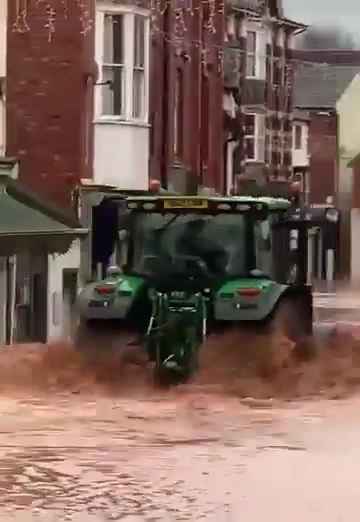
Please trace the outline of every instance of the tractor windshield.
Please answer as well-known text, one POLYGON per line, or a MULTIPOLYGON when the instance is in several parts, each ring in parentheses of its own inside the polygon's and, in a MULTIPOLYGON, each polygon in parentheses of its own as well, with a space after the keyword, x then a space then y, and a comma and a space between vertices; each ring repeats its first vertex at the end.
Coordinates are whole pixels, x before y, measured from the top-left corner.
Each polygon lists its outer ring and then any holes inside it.
POLYGON ((250 275, 251 270, 256 269, 256 240, 255 233, 256 225, 247 214, 179 214, 170 212, 165 214, 141 212, 133 214, 132 227, 132 251, 129 268, 131 272, 146 275, 150 277, 160 273, 165 275, 177 274, 199 276, 210 278, 246 276, 250 275))

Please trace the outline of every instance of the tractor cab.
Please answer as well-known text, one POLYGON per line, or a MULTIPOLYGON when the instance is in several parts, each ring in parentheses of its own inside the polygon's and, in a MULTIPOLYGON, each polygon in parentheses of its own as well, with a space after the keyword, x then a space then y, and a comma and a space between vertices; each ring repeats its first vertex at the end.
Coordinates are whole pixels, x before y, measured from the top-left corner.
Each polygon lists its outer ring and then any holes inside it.
POLYGON ((183 287, 187 285, 200 287, 213 287, 225 280, 244 278, 272 278, 276 269, 276 262, 273 249, 273 228, 282 218, 291 205, 287 200, 270 198, 234 197, 184 198, 165 196, 127 198, 128 213, 122 220, 120 234, 127 238, 125 272, 157 281, 159 284, 183 287))

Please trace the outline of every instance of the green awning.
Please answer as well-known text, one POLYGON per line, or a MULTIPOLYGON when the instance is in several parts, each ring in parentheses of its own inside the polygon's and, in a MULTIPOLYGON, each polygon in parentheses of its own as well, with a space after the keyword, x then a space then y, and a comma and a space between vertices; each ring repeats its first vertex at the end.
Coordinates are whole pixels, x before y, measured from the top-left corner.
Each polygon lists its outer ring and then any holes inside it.
POLYGON ((42 201, 35 195, 31 193, 17 181, 6 175, 0 175, 0 256, 7 256, 27 251, 54 253, 65 253, 70 247, 73 241, 86 235, 88 231, 80 226, 77 220, 49 204, 42 201))

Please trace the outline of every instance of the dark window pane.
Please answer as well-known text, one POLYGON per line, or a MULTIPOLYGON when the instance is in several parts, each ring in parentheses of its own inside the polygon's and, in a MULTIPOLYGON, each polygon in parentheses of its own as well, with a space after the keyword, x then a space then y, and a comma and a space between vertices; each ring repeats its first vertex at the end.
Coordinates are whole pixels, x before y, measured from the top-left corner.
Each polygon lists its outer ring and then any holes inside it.
POLYGON ((255 53, 256 51, 256 32, 252 31, 249 31, 247 34, 247 49, 249 53, 255 53))
POLYGON ((145 90, 144 71, 140 69, 135 69, 133 77, 133 116, 138 119, 142 118, 144 115, 144 106, 145 90))
POLYGON ((115 67, 107 66, 103 68, 103 81, 108 83, 102 86, 103 104, 102 113, 105 115, 123 115, 124 111, 123 90, 123 82, 124 80, 123 75, 124 73, 122 67, 115 67))
POLYGON ((124 59, 123 50, 123 15, 105 15, 104 28, 104 62, 110 64, 122 64, 124 59))
POLYGON ((300 150, 302 147, 302 127, 299 125, 295 125, 295 148, 296 150, 300 150))
POLYGON ((249 159, 255 159, 255 139, 253 138, 245 138, 245 150, 246 158, 249 159))
POLYGON ((140 16, 135 16, 134 44, 135 54, 135 64, 134 62, 135 67, 143 68, 145 64, 145 21, 144 17, 140 16))
POLYGON ((176 74, 175 90, 174 117, 174 154, 176 158, 181 159, 183 152, 183 87, 183 74, 181 69, 177 69, 176 74))

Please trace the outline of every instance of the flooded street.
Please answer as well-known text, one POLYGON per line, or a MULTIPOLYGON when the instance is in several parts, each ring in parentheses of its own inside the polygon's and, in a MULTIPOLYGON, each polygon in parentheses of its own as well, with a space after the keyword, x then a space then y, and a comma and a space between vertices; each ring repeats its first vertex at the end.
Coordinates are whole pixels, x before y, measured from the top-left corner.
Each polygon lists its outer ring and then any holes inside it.
MULTIPOLYGON (((125 368, 118 361, 110 360, 94 367, 87 366, 68 346, 3 348, 0 357, 0 522, 102 522, 116 520, 127 522, 184 521, 225 522, 338 522, 355 519, 358 507, 358 464, 360 455, 360 344, 356 323, 353 337, 342 333, 311 363, 291 365, 270 378, 258 375, 256 366, 248 364, 246 349, 253 355, 264 351, 264 340, 242 341, 241 351, 232 337, 213 350, 209 344, 197 382, 167 391, 156 390, 144 369, 131 365, 125 368)), ((274 348, 285 341, 277 339, 274 348)))
POLYGON ((0 515, 2 521, 62 521, 97 522, 110 520, 133 521, 164 521, 199 520, 219 522, 244 520, 254 522, 266 519, 275 522, 299 521, 333 522, 352 519, 356 511, 358 493, 357 464, 360 454, 358 441, 360 435, 359 398, 337 401, 322 400, 291 403, 232 398, 213 395, 180 393, 178 397, 162 398, 133 397, 129 399, 108 397, 84 397, 63 394, 50 398, 1 398, 0 403, 1 420, 0 475, 0 515))

